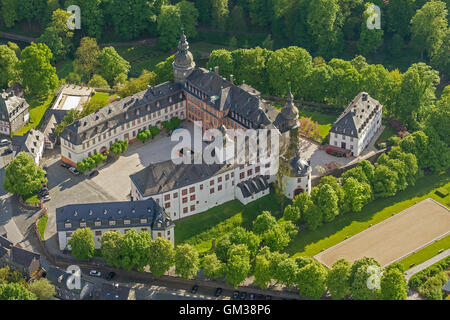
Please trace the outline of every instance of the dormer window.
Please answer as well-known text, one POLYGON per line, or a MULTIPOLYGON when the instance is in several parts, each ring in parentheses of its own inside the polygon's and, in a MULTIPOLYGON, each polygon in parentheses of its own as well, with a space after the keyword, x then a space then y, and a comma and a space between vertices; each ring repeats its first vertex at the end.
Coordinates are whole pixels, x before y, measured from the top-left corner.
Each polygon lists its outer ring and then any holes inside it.
POLYGON ((158 100, 156 103, 157 108, 158 107, 160 107, 160 102, 158 100))
POLYGON ((125 113, 125 119, 128 119, 129 117, 128 113, 125 113))
POLYGON ((65 224, 65 228, 71 228, 72 227, 72 223, 70 222, 66 222, 65 224))
POLYGON ((147 218, 141 218, 140 221, 141 224, 143 224, 147 223, 147 218))
POLYGON ((116 221, 114 220, 109 220, 109 225, 111 226, 115 226, 116 225, 116 221))
POLYGON ((80 221, 80 226, 81 228, 85 228, 86 226, 86 221, 82 221, 81 223, 80 221))
POLYGON ((101 220, 96 220, 94 224, 96 226, 101 226, 101 220))
POLYGON ((150 109, 150 105, 147 105, 147 111, 150 111, 151 107, 150 109))
POLYGON ((125 225, 130 225, 131 224, 131 220, 129 219, 125 219, 124 222, 125 225))
POLYGON ((169 103, 172 103, 172 97, 169 97, 169 103))

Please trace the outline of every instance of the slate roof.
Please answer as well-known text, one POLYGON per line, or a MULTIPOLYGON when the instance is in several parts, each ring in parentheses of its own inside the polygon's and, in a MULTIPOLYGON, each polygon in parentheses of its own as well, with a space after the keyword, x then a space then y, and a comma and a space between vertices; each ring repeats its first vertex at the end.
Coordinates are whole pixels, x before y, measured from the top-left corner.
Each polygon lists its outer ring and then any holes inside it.
POLYGON ((46 278, 56 286, 57 290, 56 289, 57 295, 60 299, 71 300, 75 299, 84 300, 89 299, 91 294, 93 291, 93 285, 85 280, 81 279, 81 284, 82 290, 79 294, 74 291, 69 290, 67 287, 67 281, 71 274, 60 268, 55 267, 51 265, 47 271, 46 269, 46 278))
POLYGON ((22 136, 13 136, 12 140, 12 144, 14 149, 17 153, 22 152, 26 152, 32 155, 33 158, 35 158, 41 146, 45 143, 44 138, 44 134, 38 130, 32 128, 29 132, 22 136))
POLYGON ((259 92, 248 85, 237 86, 215 73, 202 68, 198 68, 191 73, 188 78, 183 89, 205 102, 219 111, 229 109, 227 116, 248 128, 261 128, 273 123, 266 112, 279 113, 275 108, 259 98, 259 92), (194 91, 192 87, 200 92, 194 91))
POLYGON ((337 133, 356 138, 360 137, 363 130, 374 117, 382 107, 380 103, 365 92, 361 92, 354 98, 333 125, 330 131, 332 133, 337 133))
POLYGON ((0 120, 7 121, 12 121, 26 109, 30 107, 29 106, 25 99, 14 95, 14 90, 9 90, 9 92, 3 91, 0 95, 0 120))
POLYGON ((18 264, 23 266, 28 267, 30 266, 33 260, 40 260, 40 254, 24 249, 14 246, 12 247, 11 248, 11 257, 12 261, 18 264))
POLYGON ((134 183, 144 197, 160 194, 166 192, 200 182, 214 176, 231 169, 233 167, 228 164, 213 164, 209 165, 204 163, 200 164, 174 164, 172 160, 165 161, 155 164, 151 164, 144 169, 130 176, 130 178, 134 183))
POLYGON ((267 178, 261 175, 255 177, 241 182, 237 184, 237 187, 239 187, 245 199, 251 196, 269 188, 269 184, 267 178))
POLYGON ((80 204, 73 204, 62 207, 56 208, 56 223, 58 231, 71 231, 80 228, 80 223, 86 222, 86 227, 93 229, 97 229, 112 228, 108 221, 113 220, 117 221, 114 227, 127 227, 131 228, 141 226, 150 226, 154 229, 158 229, 157 225, 161 222, 161 229, 172 226, 173 222, 169 219, 162 208, 152 199, 147 199, 149 200, 100 203, 80 204), (140 218, 147 218, 147 223, 141 223, 140 218), (95 221, 101 221, 101 226, 95 226, 95 221), (124 224, 124 220, 130 220, 130 224, 124 224), (66 227, 66 222, 70 222, 72 226, 66 227))
POLYGON ((0 247, 3 247, 9 249, 13 246, 13 243, 10 241, 5 237, 1 235, 1 232, 0 234, 0 247))
POLYGON ((121 126, 123 124, 144 116, 144 115, 156 112, 168 106, 184 100, 181 89, 181 84, 177 83, 167 82, 154 87, 150 87, 146 90, 112 103, 87 116, 82 118, 67 126, 61 136, 77 146, 99 134, 121 126), (172 102, 168 102, 171 97, 172 102), (150 110, 146 107, 150 105, 150 110), (128 118, 124 117, 127 113, 128 118), (156 105, 159 101, 159 106, 156 105))
POLYGON ((450 280, 446 282, 442 288, 442 290, 443 290, 448 293, 450 292, 450 280))
POLYGON ((7 232, 5 228, 3 227, 5 226, 0 226, 0 236, 2 236, 6 238, 7 236, 7 232))
POLYGON ((305 159, 300 158, 296 156, 290 160, 291 172, 297 177, 301 177, 305 176, 312 171, 311 164, 310 166, 310 161, 306 161, 305 159))
POLYGON ((0 247, 0 258, 7 254, 8 252, 9 251, 5 248, 1 246, 0 247))

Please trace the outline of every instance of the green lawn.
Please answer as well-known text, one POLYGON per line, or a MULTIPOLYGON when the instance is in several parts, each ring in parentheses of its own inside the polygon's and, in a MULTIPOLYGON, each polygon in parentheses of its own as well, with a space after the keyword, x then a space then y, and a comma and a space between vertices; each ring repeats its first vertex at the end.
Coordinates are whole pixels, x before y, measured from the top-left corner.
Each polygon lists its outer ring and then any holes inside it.
POLYGON ((23 197, 24 202, 27 204, 39 204, 40 202, 40 201, 35 193, 34 195, 26 197, 23 197))
POLYGON ((108 93, 104 92, 97 92, 91 97, 90 102, 97 103, 99 103, 105 105, 109 104, 109 100, 111 96, 115 96, 114 97, 117 95, 112 95, 108 93))
POLYGON ((131 69, 128 77, 139 77, 144 69, 150 71, 154 70, 155 66, 160 62, 165 60, 170 54, 158 51, 150 47, 146 46, 123 46, 115 48, 118 53, 131 64, 131 69))
POLYGON ((35 128, 40 124, 45 113, 45 112, 50 105, 53 99, 53 94, 44 101, 39 101, 35 99, 26 99, 30 105, 30 119, 29 123, 18 131, 12 134, 15 135, 22 136, 30 130, 30 129, 35 128))
POLYGON ((338 116, 337 114, 332 114, 316 112, 314 111, 301 110, 300 109, 299 114, 300 119, 303 118, 309 118, 313 121, 319 123, 320 135, 324 140, 328 135, 330 130, 334 122, 337 120, 338 116))
POLYGON ((417 180, 416 185, 410 187, 393 197, 375 200, 369 204, 359 213, 349 213, 345 215, 337 217, 334 221, 327 223, 315 230, 306 230, 299 233, 290 244, 285 251, 294 256, 313 256, 321 251, 345 240, 346 236, 350 237, 370 227, 370 224, 376 224, 392 216, 393 213, 397 213, 426 198, 430 197, 441 203, 447 205, 450 201, 450 195, 444 198, 439 197, 435 194, 435 190, 444 185, 447 190, 450 190, 450 177, 449 172, 439 174, 427 175, 417 180))
POLYGON ((195 245, 199 251, 207 251, 210 247, 212 238, 217 238, 231 231, 237 226, 241 226, 251 231, 253 221, 264 210, 270 211, 277 217, 281 217, 280 203, 274 195, 270 194, 245 206, 237 200, 231 201, 219 206, 213 208, 207 211, 176 222, 175 231, 177 244, 188 243, 195 245))
POLYGON ((383 142, 387 141, 390 137, 395 136, 397 135, 397 131, 393 128, 387 123, 383 123, 384 126, 385 124, 385 128, 384 130, 377 140, 376 142, 383 142))
POLYGON ((44 240, 45 240, 44 236, 46 227, 48 220, 48 216, 49 215, 45 214, 39 220, 37 224, 37 227, 43 241, 44 240))
POLYGON ((411 255, 399 261, 399 263, 403 266, 404 270, 407 270, 414 266, 422 263, 439 254, 441 250, 446 250, 450 248, 450 235, 433 243, 411 255))

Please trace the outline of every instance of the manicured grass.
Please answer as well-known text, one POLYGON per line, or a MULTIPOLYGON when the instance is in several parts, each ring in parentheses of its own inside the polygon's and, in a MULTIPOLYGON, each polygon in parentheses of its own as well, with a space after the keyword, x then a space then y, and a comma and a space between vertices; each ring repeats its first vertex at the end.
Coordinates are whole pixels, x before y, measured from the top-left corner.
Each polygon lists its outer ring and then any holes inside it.
POLYGON ((44 240, 45 240, 44 236, 46 227, 48 220, 48 216, 49 215, 45 214, 39 220, 37 224, 37 227, 43 241, 44 240))
POLYGON ((383 124, 385 127, 384 131, 382 133, 379 137, 376 142, 383 142, 387 141, 390 137, 395 136, 397 135, 397 131, 393 128, 387 123, 383 123, 383 124))
POLYGON ((116 51, 125 59, 130 62, 131 68, 130 72, 128 76, 131 77, 139 77, 144 69, 150 71, 154 70, 155 66, 160 62, 165 60, 171 54, 158 51, 151 47, 145 46, 126 46, 122 47, 115 47, 116 51))
POLYGON ((299 113, 299 118, 309 118, 313 121, 319 123, 320 135, 324 140, 328 135, 330 130, 333 124, 337 119, 339 115, 333 114, 323 113, 311 111, 304 110, 300 110, 299 113))
POLYGON ((36 194, 28 197, 24 197, 24 200, 26 204, 39 204, 40 202, 40 200, 38 199, 36 194))
POLYGON ((294 256, 313 256, 321 251, 345 240, 346 236, 350 237, 364 230, 373 225, 391 217, 393 213, 398 213, 405 209, 422 200, 429 197, 445 205, 450 202, 450 196, 443 198, 438 197, 435 193, 436 189, 444 185, 447 190, 450 190, 450 176, 448 171, 440 174, 427 175, 417 180, 415 186, 411 186, 393 197, 375 200, 363 208, 362 212, 356 213, 349 213, 342 216, 338 216, 334 221, 327 223, 313 231, 308 229, 301 232, 295 237, 285 251, 294 256))
POLYGON ((40 101, 33 99, 26 99, 30 105, 30 120, 28 124, 13 134, 14 135, 22 136, 30 130, 30 129, 35 128, 40 124, 45 113, 45 112, 50 105, 53 99, 53 94, 44 101, 40 101))
POLYGON ((276 216, 281 216, 280 202, 272 193, 245 206, 237 200, 231 201, 219 206, 213 208, 207 211, 176 222, 175 231, 177 244, 188 243, 195 245, 201 251, 207 251, 210 247, 212 238, 217 238, 231 231, 236 227, 241 226, 251 231, 253 221, 264 210, 270 211, 276 216))
POLYGON ((112 95, 108 93, 102 92, 97 92, 91 97, 90 102, 97 103, 99 103, 105 105, 109 104, 109 100, 112 96, 116 97, 116 95, 112 95))
POLYGON ((403 259, 398 262, 403 266, 404 270, 407 270, 414 266, 418 265, 426 261, 439 254, 441 250, 446 250, 450 248, 450 236, 447 236, 435 242, 422 249, 411 255, 403 259))

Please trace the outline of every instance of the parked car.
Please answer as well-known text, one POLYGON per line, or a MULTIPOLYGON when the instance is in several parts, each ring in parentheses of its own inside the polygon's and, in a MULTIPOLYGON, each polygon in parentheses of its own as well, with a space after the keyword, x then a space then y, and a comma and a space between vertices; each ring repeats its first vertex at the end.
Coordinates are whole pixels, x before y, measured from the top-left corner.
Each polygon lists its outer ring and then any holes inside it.
POLYGON ((70 167, 69 170, 72 174, 77 175, 81 174, 80 173, 76 168, 72 167, 70 167))
POLYGON ((89 276, 101 277, 101 272, 95 270, 91 270, 89 274, 91 275, 89 276))
POLYGON ((44 202, 45 201, 46 203, 46 201, 50 201, 51 199, 50 195, 48 194, 46 195, 42 198, 44 202))
POLYGON ((115 272, 110 272, 106 275, 105 279, 108 280, 112 280, 115 276, 116 275, 115 272))
POLYGON ((2 139, 0 142, 0 146, 5 146, 10 145, 11 142, 10 141, 6 139, 2 139))
POLYGON ((191 290, 192 295, 193 294, 196 294, 198 290, 199 286, 198 285, 194 285, 191 290))
POLYGON ((90 179, 91 178, 97 176, 99 173, 99 171, 97 170, 95 170, 93 171, 89 174, 90 179))
POLYGON ((234 291, 233 294, 232 298, 235 300, 237 300, 239 297, 239 293, 240 295, 239 291, 234 291))
POLYGON ((71 169, 71 166, 65 163, 61 163, 61 165, 60 163, 61 167, 69 169, 70 167, 71 169))
POLYGON ((9 148, 4 151, 4 155, 7 155, 13 153, 13 150, 9 148))
POLYGON ((240 300, 245 300, 247 296, 247 293, 245 292, 241 292, 240 297, 239 296, 240 300))
POLYGON ((215 292, 215 297, 219 297, 221 294, 223 290, 221 289, 223 288, 217 288, 215 292))
POLYGON ((249 300, 255 300, 256 296, 254 293, 250 293, 249 296, 249 300))

